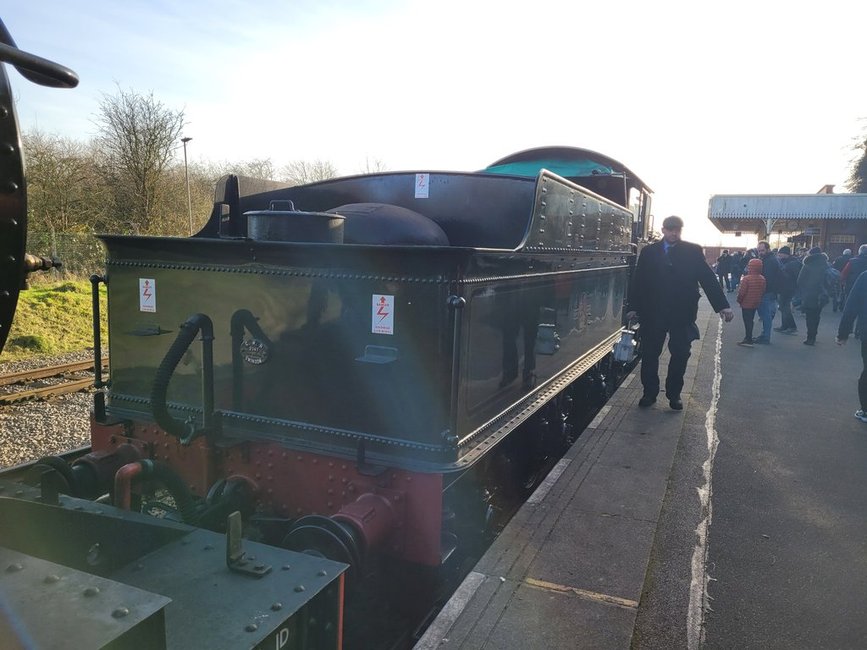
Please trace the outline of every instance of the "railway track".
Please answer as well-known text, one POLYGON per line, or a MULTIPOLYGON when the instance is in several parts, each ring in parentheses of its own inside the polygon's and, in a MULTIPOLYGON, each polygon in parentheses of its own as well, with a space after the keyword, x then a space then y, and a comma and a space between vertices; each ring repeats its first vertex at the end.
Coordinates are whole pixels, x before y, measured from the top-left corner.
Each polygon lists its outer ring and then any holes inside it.
MULTIPOLYGON (((0 395, 0 405, 6 405, 32 399, 43 399, 84 390, 93 385, 93 361, 88 361, 62 364, 31 370, 12 373, 0 376, 0 387, 4 387, 0 395), (68 375, 83 372, 90 372, 89 376, 83 378, 63 379, 58 382, 52 382, 47 385, 29 386, 33 382, 43 380, 52 380, 56 378, 63 378, 68 375), (13 388, 22 385, 27 386, 20 391, 13 388)), ((103 359, 103 367, 107 367, 107 359, 103 359)))

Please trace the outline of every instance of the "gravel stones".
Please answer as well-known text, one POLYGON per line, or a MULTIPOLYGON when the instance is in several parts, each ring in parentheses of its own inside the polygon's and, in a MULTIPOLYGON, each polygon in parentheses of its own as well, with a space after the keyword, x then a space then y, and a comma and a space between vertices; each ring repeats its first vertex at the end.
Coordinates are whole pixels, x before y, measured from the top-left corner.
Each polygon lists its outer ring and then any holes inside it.
MULTIPOLYGON (((65 395, 45 401, 29 401, 0 407, 0 467, 6 467, 32 461, 44 456, 61 453, 90 444, 90 412, 92 405, 92 391, 65 395)), ((10 362, 0 363, 0 374, 29 370, 51 365, 92 359, 93 354, 90 350, 50 357, 41 357, 10 362)))

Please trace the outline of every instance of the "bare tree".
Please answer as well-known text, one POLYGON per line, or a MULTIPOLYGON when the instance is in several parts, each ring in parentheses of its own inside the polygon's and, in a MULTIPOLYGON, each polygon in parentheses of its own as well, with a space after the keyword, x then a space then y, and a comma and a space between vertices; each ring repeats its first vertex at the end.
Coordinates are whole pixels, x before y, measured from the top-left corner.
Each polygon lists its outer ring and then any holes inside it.
POLYGON ((239 175, 246 176, 263 180, 274 180, 275 174, 275 169, 272 161, 269 157, 264 159, 254 159, 243 161, 236 166, 234 172, 239 175))
POLYGON ((154 220, 164 221, 167 214, 178 206, 159 205, 166 183, 165 173, 174 159, 178 141, 184 125, 184 111, 173 111, 154 98, 153 94, 144 95, 119 88, 116 95, 103 95, 96 121, 99 131, 97 142, 102 156, 104 175, 113 189, 116 215, 125 228, 137 233, 148 232, 154 220))
POLYGON ((71 139, 35 131, 23 134, 22 141, 27 165, 29 224, 31 230, 43 230, 52 234, 52 240, 56 233, 92 232, 102 221, 107 189, 87 148, 79 142, 71 139))
POLYGON ((863 193, 867 192, 867 135, 856 139, 853 149, 857 152, 856 158, 851 161, 851 166, 849 175, 845 184, 847 190, 854 193, 863 193))
POLYGON ((255 159, 245 160, 233 162, 226 161, 219 163, 208 163, 199 166, 199 172, 209 177, 212 185, 220 178, 228 174, 233 174, 264 180, 275 180, 275 170, 273 162, 270 158, 255 159))
POLYGON ((373 174, 388 171, 388 167, 384 161, 378 158, 374 158, 366 157, 364 164, 359 171, 359 173, 366 174, 373 174))
POLYGON ((337 168, 330 162, 318 159, 313 161, 296 160, 289 163, 281 169, 281 179, 293 185, 300 185, 329 179, 338 176, 337 168))

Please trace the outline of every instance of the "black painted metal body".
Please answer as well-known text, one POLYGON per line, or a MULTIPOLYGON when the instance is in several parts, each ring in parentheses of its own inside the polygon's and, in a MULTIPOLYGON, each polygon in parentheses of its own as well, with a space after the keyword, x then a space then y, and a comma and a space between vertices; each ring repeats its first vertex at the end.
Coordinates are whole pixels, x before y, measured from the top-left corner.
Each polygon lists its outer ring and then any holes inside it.
MULTIPOLYGON (((288 447, 352 458, 360 455, 391 467, 440 472, 465 468, 560 389, 607 354, 621 325, 635 216, 630 210, 549 172, 531 178, 477 173, 398 173, 349 178, 246 196, 229 180, 208 224, 193 240, 107 236, 112 383, 108 397, 108 414, 139 420, 150 416, 149 390, 156 370, 177 334, 179 324, 193 313, 207 314, 214 324, 213 364, 216 417, 223 441, 258 439, 283 442, 288 447), (341 211, 339 206, 374 203, 400 207, 442 230, 450 245, 391 245, 256 241, 238 236, 246 230, 245 212, 266 210, 272 201, 289 201, 305 212, 341 211), (263 341, 248 331, 239 344, 238 314, 251 314, 263 341)), ((192 347, 173 376, 167 399, 179 415, 201 417, 200 384, 204 361, 192 347)), ((345 219, 345 242, 368 238, 377 228, 390 241, 397 224, 358 217, 345 219)))
POLYGON ((24 262, 26 239, 26 194, 20 138, 13 106, 13 97, 4 66, 0 65, 0 148, 6 155, 0 155, 0 351, 7 339, 17 304, 19 292, 25 275, 24 262))
MULTIPOLYGON (((6 342, 17 304, 19 292, 29 271, 52 267, 56 262, 34 257, 32 263, 26 258, 27 210, 26 189, 22 148, 12 92, 4 66, 0 64, 0 351, 6 342)), ((35 55, 19 50, 4 24, 0 19, 0 63, 5 62, 14 65, 22 76, 37 84, 62 88, 72 88, 78 84, 77 75, 69 69, 35 55)))

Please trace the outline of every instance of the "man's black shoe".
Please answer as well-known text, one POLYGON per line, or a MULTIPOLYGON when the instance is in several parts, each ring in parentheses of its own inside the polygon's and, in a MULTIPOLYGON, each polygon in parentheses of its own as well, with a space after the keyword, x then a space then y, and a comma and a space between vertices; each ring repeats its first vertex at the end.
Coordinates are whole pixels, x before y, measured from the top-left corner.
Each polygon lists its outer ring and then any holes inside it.
POLYGON ((683 403, 680 397, 674 397, 669 399, 669 403, 672 410, 683 410, 683 403))
POLYGON ((645 408, 652 405, 657 401, 655 396, 644 395, 638 402, 639 407, 645 408))

